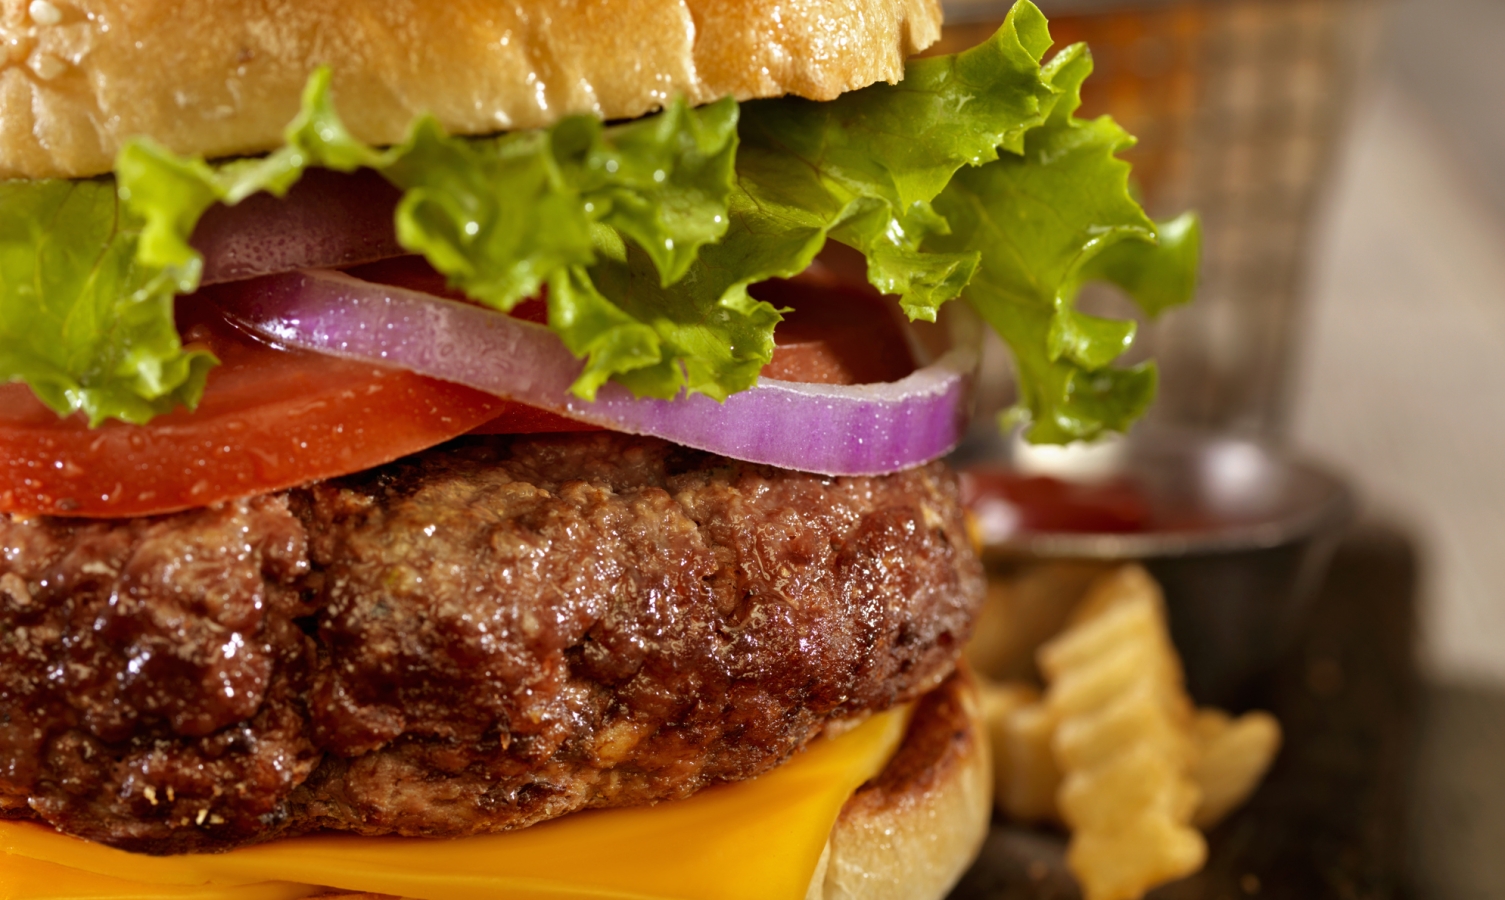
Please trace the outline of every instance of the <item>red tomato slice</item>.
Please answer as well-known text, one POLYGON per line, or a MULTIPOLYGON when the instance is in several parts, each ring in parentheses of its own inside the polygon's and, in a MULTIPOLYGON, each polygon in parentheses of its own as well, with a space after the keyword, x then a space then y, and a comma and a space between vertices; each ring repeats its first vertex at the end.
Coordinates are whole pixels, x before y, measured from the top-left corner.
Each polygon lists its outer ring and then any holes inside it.
POLYGON ((915 361, 896 315, 894 302, 865 284, 855 285, 846 281, 834 282, 814 273, 789 280, 773 280, 752 286, 750 294, 787 311, 775 331, 776 348, 770 363, 761 370, 762 377, 798 382, 836 384, 864 384, 897 381, 915 370, 915 361))
POLYGON ((224 363, 212 371, 204 397, 197 411, 177 410, 140 427, 113 421, 91 431, 80 415, 61 420, 22 385, 0 385, 0 512, 93 517, 123 517, 160 514, 286 488, 375 466, 448 440, 494 418, 512 404, 475 390, 409 373, 313 353, 273 349, 239 332, 202 300, 180 306, 180 325, 187 341, 207 345, 224 363))

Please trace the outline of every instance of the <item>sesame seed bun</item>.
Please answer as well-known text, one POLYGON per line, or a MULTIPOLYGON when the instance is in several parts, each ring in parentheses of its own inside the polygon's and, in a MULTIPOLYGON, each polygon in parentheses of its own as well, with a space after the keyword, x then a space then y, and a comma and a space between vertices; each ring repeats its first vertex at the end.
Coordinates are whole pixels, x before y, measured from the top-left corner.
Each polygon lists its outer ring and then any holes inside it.
POLYGON ((0 0, 0 178, 81 177, 108 172, 124 140, 147 134, 176 151, 213 157, 262 153, 280 144, 283 129, 298 109, 301 88, 315 66, 330 65, 337 108, 358 137, 378 145, 397 142, 415 115, 431 111, 451 133, 478 134, 544 126, 572 113, 593 113, 607 119, 629 119, 653 111, 678 94, 699 105, 729 95, 742 99, 794 94, 820 100, 878 81, 901 79, 904 58, 939 39, 939 0, 614 0, 610 2, 471 0, 437 3, 406 0, 0 0))

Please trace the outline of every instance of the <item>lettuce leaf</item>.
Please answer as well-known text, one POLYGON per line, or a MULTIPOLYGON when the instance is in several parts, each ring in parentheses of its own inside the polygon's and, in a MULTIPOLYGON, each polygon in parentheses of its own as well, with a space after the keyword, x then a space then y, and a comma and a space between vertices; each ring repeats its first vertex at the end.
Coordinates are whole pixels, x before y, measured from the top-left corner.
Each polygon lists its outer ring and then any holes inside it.
MULTIPOLYGON (((772 310, 746 296, 748 283, 801 272, 829 238, 864 252, 873 286, 896 295, 911 318, 934 320, 939 304, 963 294, 1014 350, 1023 411, 1033 422, 1030 439, 1054 442, 1093 438, 1105 430, 1122 430, 1143 412, 1156 390, 1153 365, 1123 371, 1110 366, 1132 343, 1135 323, 1097 318, 1078 312, 1072 303, 1082 283, 1100 279, 1121 285, 1150 314, 1190 300, 1195 284, 1199 230, 1192 216, 1158 230, 1128 193, 1128 165, 1113 155, 1133 142, 1111 119, 1078 121, 1079 90, 1092 65, 1084 45, 1068 47, 1040 66, 1051 41, 1044 17, 1030 2, 1020 2, 990 41, 954 56, 911 61, 901 84, 873 86, 821 103, 791 98, 744 103, 729 230, 719 242, 705 246, 684 282, 658 291, 643 261, 613 259, 593 269, 594 281, 625 309, 670 310, 684 323, 744 308, 770 322, 772 310)), ((716 362, 719 384, 748 387, 772 351, 771 337, 758 346, 756 322, 748 330, 689 348, 684 359, 716 362), (726 357, 729 336, 743 338, 749 358, 726 357)), ((667 396, 676 385, 667 374, 660 384, 619 377, 639 392, 667 396)), ((720 396, 692 379, 688 388, 720 396)))
POLYGON ((979 252, 982 264, 966 291, 966 298, 1009 345, 1015 360, 1020 397, 1012 418, 1027 418, 1031 441, 1055 443, 1092 439, 1107 431, 1121 431, 1142 414, 1155 394, 1157 375, 1153 362, 1122 370, 1110 366, 1132 343, 1136 324, 1086 315, 1073 306, 1081 284, 1101 279, 1121 286, 1150 316, 1192 299, 1201 231, 1193 215, 1158 226, 1150 220, 1128 192, 1129 165, 1114 155, 1134 140, 1107 116, 1088 121, 1075 118, 1081 84, 1093 67, 1085 45, 1074 45, 1059 52, 1042 71, 1059 96, 1045 123, 1026 135, 1021 153, 957 173, 934 205, 950 224, 951 233, 933 235, 924 247, 943 253, 979 252))
POLYGON ((380 150, 353 139, 333 110, 327 71, 314 73, 283 147, 263 158, 216 164, 177 156, 144 139, 130 143, 117 161, 118 196, 110 181, 0 183, 0 379, 26 381, 53 409, 140 422, 178 403, 195 404, 213 358, 182 345, 172 327, 172 294, 194 290, 203 266, 188 240, 205 209, 262 191, 283 194, 308 166, 375 169, 404 191, 395 222, 398 238, 476 300, 503 311, 546 288, 550 326, 586 364, 573 390, 587 399, 613 378, 644 396, 704 393, 718 399, 751 386, 770 357, 780 311, 747 295, 748 284, 803 271, 828 239, 865 253, 870 282, 898 299, 911 318, 934 320, 939 305, 963 295, 1013 348, 1032 440, 1072 440, 1127 426, 1154 394, 1154 368, 1116 369, 1112 364, 1133 339, 1133 324, 1091 317, 1075 310, 1074 297, 1086 280, 1105 280, 1122 286, 1151 316, 1191 297, 1199 238, 1194 218, 1152 224, 1127 192, 1127 166, 1113 155, 1133 141, 1108 119, 1077 120, 1078 88, 1092 66, 1083 46, 1068 47, 1042 66, 1051 42, 1045 18, 1028 0, 1020 0, 989 42, 954 56, 911 61, 901 84, 871 86, 823 104, 792 98, 689 107, 677 100, 659 114, 618 126, 573 116, 547 129, 479 139, 448 136, 431 117, 418 119, 400 145, 380 150))
MULTIPOLYGON (((628 245, 643 261, 650 292, 683 279, 702 248, 721 237, 728 227, 728 196, 732 190, 739 106, 729 99, 692 111, 680 100, 658 115, 605 129, 595 118, 575 117, 546 130, 477 141, 447 137, 430 121, 413 134, 410 150, 383 174, 406 191, 398 211, 398 236, 403 245, 421 254, 472 297, 504 311, 547 284, 551 326, 570 350, 588 361, 572 390, 589 400, 607 379, 615 376, 657 396, 673 397, 685 383, 684 371, 696 376, 711 369, 686 345, 669 309, 645 308, 616 292, 603 293, 595 282, 602 273, 587 270, 603 251, 624 258, 628 245)), ((739 388, 710 375, 705 385, 692 381, 690 387, 722 396, 739 388)), ((766 326, 771 349, 772 323, 766 326)))
MULTIPOLYGON (((718 242, 705 245, 683 280, 669 286, 657 284, 641 253, 607 254, 578 285, 594 284, 619 308, 655 323, 673 361, 614 376, 640 394, 671 398, 682 389, 719 398, 752 386, 773 352, 772 333, 779 311, 747 294, 748 285, 770 278, 794 276, 807 267, 829 238, 848 244, 867 255, 869 280, 885 293, 897 294, 910 317, 934 320, 938 305, 959 295, 976 271, 980 254, 975 250, 957 253, 921 252, 926 237, 949 232, 948 224, 930 205, 959 169, 998 159, 999 150, 1022 151, 1024 135, 1045 122, 1058 94, 1041 72, 1040 59, 1051 44, 1043 14, 1027 1, 1014 7, 992 40, 955 56, 910 61, 902 83, 874 85, 822 103, 792 97, 743 103, 734 188, 729 198, 730 226, 718 242)), ((612 334, 604 320, 596 334, 612 334)))
POLYGON ((948 224, 930 205, 959 169, 998 159, 999 150, 1022 151, 1024 135, 1044 122, 1055 101, 1055 91, 1041 73, 1040 60, 1051 44, 1044 16, 1031 3, 1016 4, 991 40, 957 55, 911 61, 899 85, 879 84, 820 103, 793 98, 745 103, 737 168, 738 190, 731 199, 735 226, 720 246, 707 250, 707 265, 720 256, 739 263, 738 277, 793 274, 803 268, 828 236, 865 253, 871 282, 883 292, 897 295, 910 317, 934 320, 937 305, 958 295, 977 269, 978 253, 920 253, 925 238, 950 231, 948 224), (762 264, 745 270, 752 259, 762 264))
POLYGON ((173 322, 174 281, 161 269, 143 264, 136 258, 141 226, 118 202, 114 184, 107 180, 63 181, 0 182, 0 383, 20 381, 29 384, 37 397, 60 416, 82 410, 95 425, 109 418, 141 423, 180 404, 194 405, 206 373, 217 361, 201 348, 183 348, 173 322))

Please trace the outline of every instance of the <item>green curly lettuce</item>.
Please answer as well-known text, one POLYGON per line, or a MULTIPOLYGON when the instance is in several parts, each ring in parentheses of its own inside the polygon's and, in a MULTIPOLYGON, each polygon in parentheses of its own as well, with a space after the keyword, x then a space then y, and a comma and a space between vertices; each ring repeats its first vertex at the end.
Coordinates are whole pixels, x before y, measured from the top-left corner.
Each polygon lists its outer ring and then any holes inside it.
MULTIPOLYGON (((1118 284, 1151 316, 1192 298, 1200 231, 1191 215, 1157 228, 1128 193, 1128 165, 1114 156, 1133 140, 1107 117, 1088 122, 1076 119, 1081 82, 1092 69, 1085 45, 1072 45, 1041 66, 1051 42, 1044 16, 1032 4, 1019 2, 989 42, 953 56, 911 61, 901 84, 872 86, 821 104, 793 98, 744 103, 729 230, 719 242, 705 246, 688 279, 660 290, 644 261, 610 259, 611 276, 595 280, 646 309, 677 308, 685 321, 747 302, 747 284, 802 271, 829 238, 865 254, 870 282, 884 293, 896 294, 911 319, 934 320, 939 305, 962 294, 1014 349, 1022 417, 1031 420, 1030 439, 1051 442, 1090 439, 1107 430, 1123 430, 1145 410, 1156 389, 1153 363, 1122 370, 1111 365, 1133 342, 1135 323, 1091 317, 1074 309, 1079 286, 1094 279, 1118 284)), ((771 334, 759 352, 737 369, 721 369, 722 383, 749 387, 772 350, 771 334)))
POLYGON ((737 258, 745 260, 756 246, 766 254, 787 253, 777 273, 799 271, 828 236, 865 253, 871 282, 886 293, 896 294, 911 317, 934 320, 937 305, 958 295, 977 269, 978 253, 920 253, 926 237, 949 232, 949 225, 930 205, 959 169, 996 160, 1000 150, 1019 153, 1025 135, 1045 121, 1056 95, 1040 71, 1040 59, 1051 44, 1044 17, 1031 3, 1014 6, 992 40, 955 56, 912 60, 900 84, 872 86, 823 103, 790 99, 745 104, 737 169, 740 190, 732 198, 733 216, 743 226, 726 237, 748 245, 737 258))
POLYGON ((616 306, 638 316, 652 316, 674 330, 685 374, 661 365, 615 376, 638 393, 669 398, 682 387, 719 398, 751 386, 772 354, 777 311, 747 294, 748 285, 770 278, 793 276, 807 267, 829 238, 849 245, 866 254, 869 280, 884 293, 896 294, 911 318, 934 320, 938 305, 959 295, 976 272, 980 255, 975 249, 956 253, 921 251, 927 237, 948 233, 949 225, 930 205, 961 168, 989 163, 1003 152, 1021 153, 1025 135, 1045 122, 1059 94, 1042 72, 1039 62, 1051 43, 1043 14, 1025 1, 1013 8, 992 40, 958 55, 910 61, 902 83, 874 85, 823 103, 791 98, 743 103, 735 185, 729 199, 731 225, 719 241, 705 245, 683 281, 661 286, 640 253, 605 254, 582 287, 595 286, 616 306))
POLYGON ((1075 309, 1074 300, 1082 284, 1096 280, 1117 284, 1150 316, 1192 298, 1201 232, 1194 216, 1187 215, 1158 226, 1149 219, 1128 191, 1129 165, 1115 156, 1134 140, 1107 116, 1086 122, 1075 117, 1082 82, 1092 70, 1091 58, 1082 44, 1060 51, 1042 71, 1060 96, 1045 124, 1026 135, 1022 152, 957 174, 934 204, 951 225, 951 233, 932 236, 925 247, 944 253, 980 252, 980 270, 966 290, 969 302, 1009 345, 1015 362, 1020 393, 1019 410, 1031 423, 1029 437, 1034 441, 1056 443, 1095 438, 1107 430, 1122 431, 1145 410, 1155 394, 1157 374, 1152 361, 1124 370, 1111 365, 1132 343, 1136 323, 1090 316, 1075 309))
POLYGON ((1120 285, 1150 315, 1190 299, 1199 237, 1194 218, 1155 226, 1127 193, 1127 165, 1114 156, 1133 140, 1108 119, 1077 120, 1079 86, 1092 67, 1084 46, 1069 46, 1044 63, 1051 42, 1045 18, 1028 0, 1020 0, 990 41, 954 56, 911 61, 900 84, 871 86, 822 104, 793 98, 689 107, 677 101, 656 115, 618 126, 576 116, 541 130, 484 138, 451 137, 431 118, 420 118, 398 146, 378 150, 352 138, 331 106, 328 72, 314 73, 281 148, 263 158, 218 164, 178 156, 144 139, 130 143, 118 158, 117 181, 3 183, 0 192, 0 380, 25 381, 55 410, 139 422, 178 404, 194 405, 214 358, 180 342, 172 326, 172 296, 196 288, 203 263, 188 241, 203 211, 265 190, 281 196, 308 167, 374 169, 404 191, 394 221, 399 243, 424 257, 475 300, 503 311, 546 290, 550 326, 585 365, 572 390, 588 400, 609 379, 649 397, 701 393, 720 399, 751 386, 771 356, 780 310, 747 294, 749 284, 802 271, 829 239, 863 252, 870 281, 916 319, 934 319, 941 304, 963 296, 1012 347, 1032 440, 1064 441, 1125 428, 1155 391, 1153 366, 1119 369, 1112 365, 1133 339, 1133 324, 1087 316, 1073 306, 1080 284, 1097 279, 1120 285))
POLYGON ((41 401, 61 416, 82 410, 95 425, 111 417, 141 423, 178 405, 193 405, 215 357, 199 348, 183 348, 173 321, 173 295, 179 283, 161 268, 144 264, 136 256, 142 224, 119 206, 114 184, 106 180, 62 181, 0 182, 0 383, 24 381, 41 401))

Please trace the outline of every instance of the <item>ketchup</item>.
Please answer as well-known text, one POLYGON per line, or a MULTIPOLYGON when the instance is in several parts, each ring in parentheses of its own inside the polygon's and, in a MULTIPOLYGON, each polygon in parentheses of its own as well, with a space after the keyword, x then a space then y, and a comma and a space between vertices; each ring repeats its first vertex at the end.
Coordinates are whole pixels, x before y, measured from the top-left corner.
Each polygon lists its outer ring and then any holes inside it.
POLYGON ((999 468, 975 468, 961 473, 963 502, 972 510, 995 520, 1002 517, 1013 523, 1013 531, 1089 533, 1129 533, 1147 530, 1152 526, 1151 507, 1143 491, 1133 482, 1125 478, 1089 483, 1072 482, 1045 475, 1030 475, 999 468))

